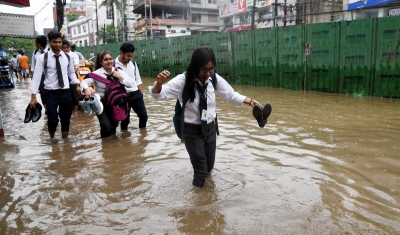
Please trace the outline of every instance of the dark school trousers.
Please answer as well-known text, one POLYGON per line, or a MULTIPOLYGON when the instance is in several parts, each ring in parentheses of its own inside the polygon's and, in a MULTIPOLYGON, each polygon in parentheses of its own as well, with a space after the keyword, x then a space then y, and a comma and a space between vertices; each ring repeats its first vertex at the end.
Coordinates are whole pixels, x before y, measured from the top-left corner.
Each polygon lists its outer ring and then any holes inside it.
POLYGON ((204 138, 201 125, 197 125, 185 123, 184 136, 184 140, 185 146, 189 154, 190 158, 194 171, 193 179, 192 184, 198 187, 203 187, 204 185, 205 179, 210 171, 214 168, 216 148, 216 127, 214 122, 207 124, 208 134, 206 138, 204 138))
POLYGON ((97 117, 99 121, 100 126, 100 130, 101 138, 105 138, 111 136, 111 135, 115 135, 116 131, 116 127, 118 126, 118 122, 114 121, 111 107, 107 105, 104 98, 101 98, 101 101, 104 107, 103 112, 99 115, 97 115, 97 117))
POLYGON ((64 131, 69 131, 70 121, 72 111, 71 94, 70 89, 69 88, 65 89, 49 90, 44 90, 46 97, 46 101, 48 121, 48 132, 55 132, 59 121, 60 121, 61 125, 61 129, 64 133, 64 131))
POLYGON ((72 101, 72 105, 79 105, 79 94, 77 90, 77 85, 79 84, 70 84, 71 97, 72 101))
MULTIPOLYGON (((143 94, 139 91, 136 91, 128 93, 129 96, 128 101, 130 106, 137 115, 139 119, 139 128, 143 128, 146 127, 148 117, 143 98, 143 94)), ((121 129, 126 131, 130 122, 130 113, 129 111, 127 118, 121 122, 121 129)))
POLYGON ((45 75, 42 75, 41 82, 39 86, 39 91, 42 102, 42 104, 47 105, 46 102, 46 92, 44 88, 44 78, 43 76, 45 75))

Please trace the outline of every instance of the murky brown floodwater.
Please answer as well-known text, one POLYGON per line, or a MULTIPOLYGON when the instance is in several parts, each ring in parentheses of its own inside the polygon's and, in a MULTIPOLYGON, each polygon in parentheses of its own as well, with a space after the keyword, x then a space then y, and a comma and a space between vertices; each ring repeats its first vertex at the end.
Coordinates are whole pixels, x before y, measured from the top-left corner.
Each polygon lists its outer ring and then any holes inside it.
MULTIPOLYGON (((149 118, 147 132, 137 129, 137 118, 133 114, 130 130, 108 139, 100 139, 96 116, 85 116, 82 111, 72 119, 72 129, 69 140, 62 140, 59 131, 52 141, 47 135, 46 116, 36 123, 23 124, 24 110, 29 101, 29 81, 18 81, 15 89, 0 89, 0 101, 6 137, 0 143, 0 234, 400 234, 400 149, 399 145, 400 127, 400 101, 387 99, 277 89, 234 86, 239 92, 263 102, 270 101, 274 110, 265 129, 259 128, 248 106, 239 107, 221 101, 218 111, 221 135, 217 139, 217 158, 214 171, 202 190, 191 187, 192 168, 184 146, 173 133, 172 117, 175 100, 159 101, 153 100, 146 89, 145 97, 149 118)), ((153 83, 153 79, 143 79, 146 86, 153 83)))

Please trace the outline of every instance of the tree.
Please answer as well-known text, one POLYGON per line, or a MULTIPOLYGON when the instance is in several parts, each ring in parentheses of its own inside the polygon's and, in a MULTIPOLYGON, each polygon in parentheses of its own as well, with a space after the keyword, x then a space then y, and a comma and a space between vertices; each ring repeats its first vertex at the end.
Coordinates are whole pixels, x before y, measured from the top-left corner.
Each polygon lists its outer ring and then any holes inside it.
POLYGON ((66 4, 66 0, 56 0, 56 4, 57 22, 57 31, 60 32, 63 24, 64 22, 64 7, 66 4))
MULTIPOLYGON (((103 0, 101 4, 100 3, 100 7, 104 6, 106 7, 110 7, 112 12, 112 16, 113 26, 115 26, 115 14, 116 12, 114 6, 114 4, 118 11, 119 10, 121 9, 121 2, 118 0, 103 0)), ((115 38, 115 33, 114 35, 114 40, 115 38)))
POLYGON ((71 22, 79 18, 80 16, 80 14, 76 13, 69 13, 71 14, 66 14, 68 21, 69 22, 71 22))
POLYGON ((7 54, 7 56, 11 58, 13 54, 18 54, 16 50, 20 50, 24 51, 25 55, 30 56, 36 48, 35 43, 34 45, 34 40, 25 38, 20 38, 4 37, 0 37, 0 41, 4 50, 6 50, 7 54))
POLYGON ((116 30, 116 29, 113 24, 107 24, 105 28, 100 26, 99 31, 96 32, 97 37, 103 39, 103 43, 113 43, 117 41, 115 38, 116 30))

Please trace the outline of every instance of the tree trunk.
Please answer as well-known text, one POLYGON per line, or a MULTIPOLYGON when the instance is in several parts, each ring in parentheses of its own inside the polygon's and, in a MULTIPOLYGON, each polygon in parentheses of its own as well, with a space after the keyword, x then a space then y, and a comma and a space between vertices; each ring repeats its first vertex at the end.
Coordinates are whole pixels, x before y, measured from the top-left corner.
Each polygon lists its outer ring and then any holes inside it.
MULTIPOLYGON (((112 10, 112 15, 113 27, 115 30, 115 12, 114 3, 111 4, 112 10)), ((116 36, 114 31, 113 35, 114 34, 113 38, 115 39, 113 40, 116 40, 116 36)))

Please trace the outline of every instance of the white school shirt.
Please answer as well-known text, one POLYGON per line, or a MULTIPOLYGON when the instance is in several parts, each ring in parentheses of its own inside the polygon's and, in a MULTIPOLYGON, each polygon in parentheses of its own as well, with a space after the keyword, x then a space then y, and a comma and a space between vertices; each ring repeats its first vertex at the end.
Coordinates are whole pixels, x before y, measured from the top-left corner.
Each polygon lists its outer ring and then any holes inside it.
MULTIPOLYGON (((80 84, 83 96, 85 94, 83 90, 90 87, 94 82, 95 86, 94 94, 98 94, 99 96, 103 98, 105 93, 106 84, 96 80, 92 78, 86 77, 80 84)), ((132 87, 133 85, 132 81, 131 80, 127 74, 123 71, 118 69, 118 73, 124 78, 122 82, 119 82, 126 87, 132 87)), ((104 78, 107 78, 107 73, 103 67, 102 67, 92 72, 99 75, 104 78)), ((114 68, 112 68, 112 71, 114 71, 114 68)))
MULTIPOLYGON (((246 96, 241 95, 232 88, 227 81, 217 74, 215 74, 217 79, 217 90, 214 90, 211 80, 210 76, 205 83, 207 84, 207 97, 208 119, 208 124, 215 120, 216 114, 215 107, 216 109, 215 96, 215 92, 222 98, 227 101, 235 104, 238 106, 242 106, 246 96)), ((182 95, 186 78, 184 74, 180 74, 162 86, 160 93, 153 93, 153 86, 149 86, 149 90, 153 97, 160 100, 175 97, 177 96, 182 106, 183 102, 182 95)), ((199 105, 200 99, 200 95, 199 91, 195 88, 195 98, 193 102, 187 101, 184 114, 184 122, 187 123, 199 125, 201 124, 200 115, 199 105)), ((201 84, 197 79, 197 85, 201 84)))
MULTIPOLYGON (((58 83, 55 54, 52 50, 48 51, 47 68, 47 72, 45 73, 44 86, 45 90, 69 89, 70 83, 75 84, 80 83, 76 76, 73 63, 69 61, 67 57, 63 51, 60 51, 60 55, 59 59, 61 67, 64 84, 63 88, 60 87, 58 83)), ((34 73, 31 84, 31 89, 30 87, 31 94, 37 94, 41 80, 42 75, 44 71, 44 57, 45 53, 44 53, 37 57, 34 73)))
POLYGON ((115 60, 115 65, 126 73, 133 82, 134 85, 130 88, 127 88, 126 86, 126 90, 129 94, 129 92, 137 91, 138 89, 138 87, 137 86, 142 84, 141 78, 139 72, 139 71, 136 65, 134 65, 132 61, 129 62, 126 68, 119 60, 119 55, 115 60), (135 68, 136 66, 136 70, 135 72, 135 68))
POLYGON ((71 61, 73 64, 74 65, 79 65, 79 56, 75 53, 71 51, 69 52, 68 53, 69 57, 70 56, 71 61))
POLYGON ((36 62, 37 57, 38 57, 42 54, 43 54, 48 51, 49 51, 49 48, 46 46, 43 51, 39 49, 35 52, 37 53, 33 52, 31 62, 32 60, 31 65, 31 70, 33 73, 35 68, 36 62))

